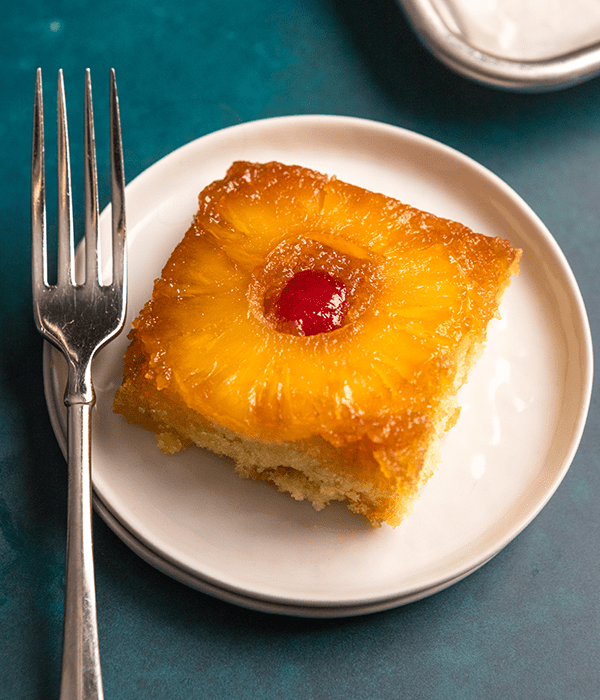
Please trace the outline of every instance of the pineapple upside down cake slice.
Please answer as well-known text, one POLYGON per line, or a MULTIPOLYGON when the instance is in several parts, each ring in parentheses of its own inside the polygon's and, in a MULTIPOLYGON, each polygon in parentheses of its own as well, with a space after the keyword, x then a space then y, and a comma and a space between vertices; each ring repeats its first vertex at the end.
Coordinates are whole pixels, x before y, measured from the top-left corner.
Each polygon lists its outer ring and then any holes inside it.
POLYGON ((461 224, 442 219, 394 200, 299 166, 235 162, 222 180, 211 183, 199 194, 199 211, 154 285, 152 297, 135 320, 125 358, 124 381, 114 400, 114 410, 155 433, 161 450, 170 454, 195 444, 232 458, 241 476, 266 480, 297 499, 309 499, 318 510, 331 501, 342 501, 376 525, 386 522, 395 527, 410 511, 418 492, 438 464, 440 438, 458 419, 457 392, 483 350, 488 322, 497 315, 501 296, 518 268, 521 253, 506 241, 477 234, 461 224))

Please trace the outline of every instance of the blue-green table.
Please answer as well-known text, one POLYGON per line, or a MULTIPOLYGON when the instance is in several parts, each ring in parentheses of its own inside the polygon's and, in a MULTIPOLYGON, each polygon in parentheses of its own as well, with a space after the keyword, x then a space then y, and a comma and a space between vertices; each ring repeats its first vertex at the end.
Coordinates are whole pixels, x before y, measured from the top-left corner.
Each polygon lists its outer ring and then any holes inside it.
MULTIPOLYGON (((497 173, 533 207, 561 246, 580 284, 594 335, 600 324, 600 80, 549 94, 512 94, 476 85, 448 71, 422 48, 393 0, 255 0, 138 1, 24 0, 4 9, 0 26, 0 573, 0 699, 58 698, 61 641, 67 470, 50 425, 42 389, 41 341, 32 323, 29 266, 29 169, 34 73, 39 65, 52 86, 59 67, 64 68, 68 91, 78 108, 84 68, 91 67, 97 85, 114 66, 118 76, 128 181, 179 145, 225 126, 271 116, 312 113, 360 116, 411 129, 457 148, 497 173)), ((99 623, 106 698, 115 699, 249 698, 439 700, 495 698, 589 700, 600 697, 600 408, 593 394, 588 424, 571 468, 555 496, 531 525, 485 567, 442 593, 401 608, 362 617, 328 620, 297 619, 245 610, 204 595, 163 575, 132 553, 97 516, 94 522, 99 623)), ((80 179, 79 150, 73 149, 74 179, 80 179)))

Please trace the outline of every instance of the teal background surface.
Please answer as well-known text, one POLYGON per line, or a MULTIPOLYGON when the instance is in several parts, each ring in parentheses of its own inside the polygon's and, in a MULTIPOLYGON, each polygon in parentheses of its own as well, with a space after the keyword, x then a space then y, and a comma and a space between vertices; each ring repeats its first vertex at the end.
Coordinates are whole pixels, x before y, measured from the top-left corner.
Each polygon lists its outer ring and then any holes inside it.
MULTIPOLYGON (((498 174, 528 202, 556 238, 577 277, 596 341, 600 318, 600 79, 553 94, 515 94, 477 85, 447 70, 422 47, 393 0, 193 0, 168 3, 164 0, 22 0, 3 9, 0 30, 0 699, 22 700, 58 698, 61 645, 67 470, 50 426, 42 389, 41 339, 34 329, 31 312, 29 185, 33 93, 36 67, 44 69, 49 162, 53 151, 53 104, 57 70, 64 68, 71 120, 73 180, 81 181, 81 111, 84 69, 93 70, 96 114, 105 114, 108 71, 114 66, 118 77, 127 181, 182 144, 223 127, 271 116, 314 113, 358 116, 408 128, 457 148, 498 174)), ((94 521, 98 610, 105 693, 112 700, 208 698, 406 700, 592 700, 600 697, 600 408, 594 392, 586 431, 569 473, 549 504, 527 529, 486 566, 446 591, 408 606, 358 618, 327 620, 295 619, 245 610, 201 594, 159 573, 132 553, 97 516, 94 521)), ((107 200, 106 146, 98 135, 101 201, 107 200)))

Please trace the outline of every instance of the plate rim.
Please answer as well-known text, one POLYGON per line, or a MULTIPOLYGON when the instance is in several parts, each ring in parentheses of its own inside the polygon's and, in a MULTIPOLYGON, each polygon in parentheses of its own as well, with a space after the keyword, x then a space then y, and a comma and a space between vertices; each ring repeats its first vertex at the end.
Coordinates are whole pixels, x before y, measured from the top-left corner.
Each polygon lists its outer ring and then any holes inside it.
POLYGON ((118 519, 102 501, 98 495, 94 493, 94 507, 96 511, 117 537, 146 562, 168 576, 198 591, 227 602, 249 609, 270 613, 298 617, 323 618, 337 618, 364 615, 400 607, 429 597, 461 581, 489 562, 496 554, 473 567, 442 580, 433 586, 425 588, 415 588, 399 596, 374 597, 356 602, 338 604, 333 601, 314 602, 267 595, 247 595, 245 591, 234 586, 222 585, 212 579, 202 577, 152 548, 151 544, 141 540, 122 523, 118 519))

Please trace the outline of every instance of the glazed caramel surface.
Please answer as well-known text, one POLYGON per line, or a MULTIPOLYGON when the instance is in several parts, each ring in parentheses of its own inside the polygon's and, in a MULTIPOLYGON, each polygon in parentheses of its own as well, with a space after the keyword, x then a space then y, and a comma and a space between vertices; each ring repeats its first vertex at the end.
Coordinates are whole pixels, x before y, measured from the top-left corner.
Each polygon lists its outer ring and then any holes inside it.
POLYGON ((236 162, 223 180, 211 184, 199 195, 199 211, 185 237, 173 253, 155 286, 153 297, 136 320, 133 333, 146 356, 144 373, 159 389, 183 400, 189 407, 237 433, 267 441, 303 440, 317 435, 342 448, 360 452, 364 448, 381 467, 393 469, 393 451, 417 443, 429 429, 428 417, 439 396, 456 379, 455 352, 469 339, 483 340, 489 320, 497 313, 498 281, 517 269, 519 254, 506 241, 477 234, 461 225, 418 210, 394 200, 298 166, 236 162), (294 276, 304 270, 325 271, 342 281, 347 291, 347 306, 342 324, 329 332, 301 336, 281 326, 275 313, 282 291, 294 276))

